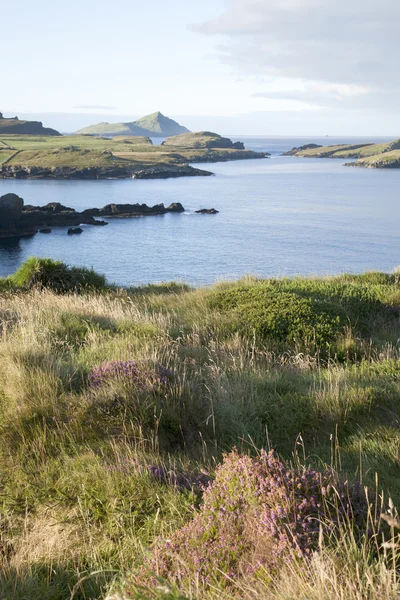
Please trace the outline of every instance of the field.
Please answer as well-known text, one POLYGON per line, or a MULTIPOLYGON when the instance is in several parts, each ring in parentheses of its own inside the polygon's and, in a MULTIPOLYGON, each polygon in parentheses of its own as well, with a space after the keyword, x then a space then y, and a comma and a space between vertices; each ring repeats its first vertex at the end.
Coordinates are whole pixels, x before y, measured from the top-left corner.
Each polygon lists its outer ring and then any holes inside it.
POLYGON ((1 146, 0 147, 0 164, 4 163, 7 160, 12 156, 13 152, 11 151, 9 151, 3 150, 1 146))
POLYGON ((0 136, 0 164, 8 159, 7 168, 23 168, 28 169, 34 167, 51 170, 56 168, 87 169, 94 168, 101 169, 125 167, 129 169, 163 166, 185 165, 189 162, 215 162, 219 160, 230 160, 259 157, 257 153, 235 149, 201 148, 197 149, 162 146, 153 146, 149 138, 141 137, 118 137, 111 139, 81 135, 65 136, 33 136, 26 135, 0 136))
MULTIPOLYGON (((396 503, 400 503, 400 354, 400 277, 378 273, 322 279, 244 280, 196 290, 175 282, 125 290, 110 288, 95 274, 32 260, 13 277, 0 281, 0 518, 0 599, 104 599, 113 589, 127 598, 177 600, 211 598, 269 600, 397 599, 396 503), (366 517, 375 528, 381 511, 393 516, 387 538, 360 533, 353 518, 340 520, 328 536, 319 529, 313 554, 294 554, 285 544, 279 558, 251 542, 243 549, 244 530, 248 534, 254 526, 249 511, 258 495, 236 495, 246 482, 239 470, 257 468, 261 449, 274 449, 285 463, 285 478, 299 472, 300 482, 331 476, 338 486, 355 480, 377 492, 366 517), (203 487, 215 478, 214 490, 203 496, 203 487), (242 518, 247 525, 241 533, 237 528, 242 518), (224 458, 235 446, 239 453, 224 458), (171 548, 181 550, 171 557, 171 548)), ((282 534, 291 523, 289 514, 282 525, 282 534)), ((268 459, 272 470, 277 460, 268 459)))

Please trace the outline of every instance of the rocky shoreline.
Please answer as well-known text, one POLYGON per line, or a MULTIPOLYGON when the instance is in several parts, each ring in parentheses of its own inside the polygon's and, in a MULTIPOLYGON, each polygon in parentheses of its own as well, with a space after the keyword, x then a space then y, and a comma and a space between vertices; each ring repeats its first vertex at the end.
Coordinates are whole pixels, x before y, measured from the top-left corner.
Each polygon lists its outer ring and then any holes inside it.
POLYGON ((158 165, 146 167, 112 163, 112 165, 105 167, 80 168, 70 167, 43 167, 3 164, 0 168, 0 178, 29 179, 80 179, 78 180, 87 179, 93 180, 100 179, 159 179, 192 176, 210 176, 214 173, 205 170, 196 168, 189 165, 158 165))
MULTIPOLYGON (((80 212, 56 202, 41 206, 25 205, 23 199, 17 195, 11 193, 0 197, 0 239, 32 236, 39 232, 45 234, 51 233, 53 227, 64 227, 68 228, 67 234, 81 233, 79 225, 105 226, 109 223, 99 217, 104 217, 108 219, 127 218, 133 218, 162 215, 170 213, 181 213, 186 211, 180 202, 173 203, 166 207, 163 203, 152 206, 144 204, 121 204, 113 203, 100 208, 91 208, 80 212)), ((201 214, 218 214, 217 209, 201 209, 195 212, 201 214)))

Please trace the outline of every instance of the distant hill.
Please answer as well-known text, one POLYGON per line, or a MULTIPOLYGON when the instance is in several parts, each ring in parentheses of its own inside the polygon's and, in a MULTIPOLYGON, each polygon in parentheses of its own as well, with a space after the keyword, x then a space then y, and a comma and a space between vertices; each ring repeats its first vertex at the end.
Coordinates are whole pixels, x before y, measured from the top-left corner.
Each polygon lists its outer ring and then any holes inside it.
POLYGON ((189 133, 189 130, 175 121, 165 116, 160 112, 156 112, 135 121, 126 123, 107 123, 103 122, 98 124, 86 127, 75 133, 80 135, 132 136, 165 137, 177 135, 185 133, 189 133))
POLYGON ((18 117, 10 118, 4 118, 2 113, 0 111, 0 134, 6 135, 19 134, 27 134, 51 136, 60 136, 61 134, 57 131, 53 129, 43 127, 42 122, 36 121, 29 121, 19 120, 18 117))

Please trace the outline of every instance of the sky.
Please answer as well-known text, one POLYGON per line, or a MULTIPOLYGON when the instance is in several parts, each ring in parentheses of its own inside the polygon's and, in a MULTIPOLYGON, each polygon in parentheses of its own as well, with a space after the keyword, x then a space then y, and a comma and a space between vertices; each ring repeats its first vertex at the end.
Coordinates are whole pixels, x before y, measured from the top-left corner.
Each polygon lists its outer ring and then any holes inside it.
POLYGON ((400 74, 398 67, 400 0, 251 0, 116 0, 69 0, 68 4, 46 0, 0 1, 0 56, 5 57, 1 64, 0 85, 0 110, 6 115, 41 119, 45 124, 67 132, 101 121, 128 121, 158 110, 194 130, 211 129, 223 134, 260 135, 331 135, 400 136, 400 113, 398 109, 400 74))

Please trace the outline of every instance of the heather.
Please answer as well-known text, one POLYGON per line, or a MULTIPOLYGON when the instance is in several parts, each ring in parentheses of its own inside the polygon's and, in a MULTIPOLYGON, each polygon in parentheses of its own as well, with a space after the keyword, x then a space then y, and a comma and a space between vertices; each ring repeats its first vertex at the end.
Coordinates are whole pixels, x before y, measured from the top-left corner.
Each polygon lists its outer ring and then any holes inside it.
POLYGON ((331 278, 260 280, 254 278, 197 289, 174 283, 120 290, 110 285, 60 285, 58 263, 34 260, 20 273, 36 272, 32 265, 45 267, 36 279, 2 281, 0 300, 0 598, 101 599, 115 593, 127 598, 194 599, 211 598, 298 599, 394 599, 398 594, 397 567, 399 485, 400 287, 397 274, 372 273, 331 278))
POLYGON ((233 451, 216 470, 214 482, 205 490, 201 508, 193 519, 156 550, 151 570, 166 578, 172 579, 182 584, 195 586, 197 581, 207 588, 213 583, 233 587, 237 578, 255 576, 262 569, 270 574, 276 573, 282 563, 289 563, 296 559, 307 559, 317 551, 321 536, 336 536, 349 524, 354 539, 358 541, 370 531, 370 535, 379 538, 381 532, 368 529, 370 525, 380 527, 378 521, 369 523, 369 512, 373 504, 358 482, 344 484, 329 470, 320 471, 310 468, 290 468, 278 459, 274 452, 261 451, 260 457, 252 458, 233 451))

